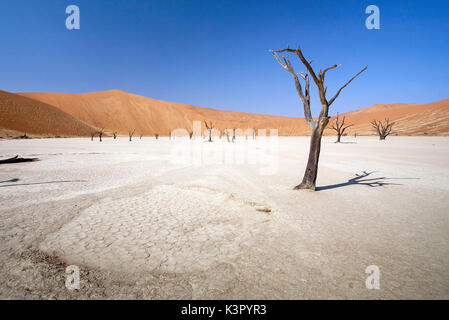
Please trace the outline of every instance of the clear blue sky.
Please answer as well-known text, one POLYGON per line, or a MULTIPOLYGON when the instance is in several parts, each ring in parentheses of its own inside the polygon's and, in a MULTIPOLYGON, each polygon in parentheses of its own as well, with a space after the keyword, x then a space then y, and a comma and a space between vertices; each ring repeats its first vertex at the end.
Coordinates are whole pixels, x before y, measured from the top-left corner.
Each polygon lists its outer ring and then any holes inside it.
MULTIPOLYGON (((345 89, 331 108, 331 114, 352 110, 378 103, 410 102, 423 103, 449 98, 449 1, 402 1, 398 0, 344 1, 262 1, 206 0, 202 1, 68 0, 0 0, 0 89, 12 92, 41 91, 76 93, 113 89, 119 89, 157 99, 231 110, 292 116, 303 116, 303 111, 290 75, 278 65, 268 50, 300 45, 306 57, 313 59, 315 68, 329 66, 335 63, 342 64, 339 69, 329 72, 327 78, 328 96, 365 65, 369 65, 369 69, 345 89), (65 27, 65 7, 71 4, 79 5, 81 13, 81 29, 69 31, 65 27), (365 7, 375 3, 380 9, 381 30, 367 30, 365 26, 365 7)), ((315 116, 319 107, 316 89, 312 90, 312 104, 315 116)), ((297 73, 304 70, 299 62, 296 66, 297 73)))

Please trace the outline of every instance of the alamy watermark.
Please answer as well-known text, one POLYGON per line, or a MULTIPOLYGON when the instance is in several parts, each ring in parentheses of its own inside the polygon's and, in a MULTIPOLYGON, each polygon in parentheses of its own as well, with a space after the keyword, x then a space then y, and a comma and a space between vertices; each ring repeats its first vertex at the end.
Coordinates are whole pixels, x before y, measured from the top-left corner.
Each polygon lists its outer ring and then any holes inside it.
POLYGON ((370 265, 365 269, 365 273, 369 274, 369 275, 366 279, 365 284, 367 289, 380 289, 380 270, 378 266, 374 265, 370 265))
POLYGON ((258 166, 260 175, 272 175, 278 173, 279 155, 279 142, 278 129, 257 129, 257 136, 256 129, 225 129, 225 134, 216 129, 206 130, 206 136, 202 135, 201 121, 193 121, 193 131, 190 135, 185 129, 180 128, 172 131, 169 138, 173 141, 169 156, 169 160, 172 164, 182 166, 191 166, 214 165, 224 166, 229 165, 243 165, 245 164, 258 166))
POLYGON ((379 30, 380 28, 380 10, 378 6, 374 5, 370 5, 366 7, 365 13, 370 15, 366 18, 365 23, 365 25, 368 30, 370 30, 374 29, 379 30))
POLYGON ((78 6, 74 5, 70 5, 66 7, 66 14, 70 14, 69 15, 66 19, 65 24, 67 29, 70 30, 79 30, 80 28, 80 10, 78 6))
POLYGON ((79 290, 80 288, 80 270, 78 266, 74 265, 71 265, 66 268, 65 272, 66 274, 66 278, 65 285, 68 290, 79 290))

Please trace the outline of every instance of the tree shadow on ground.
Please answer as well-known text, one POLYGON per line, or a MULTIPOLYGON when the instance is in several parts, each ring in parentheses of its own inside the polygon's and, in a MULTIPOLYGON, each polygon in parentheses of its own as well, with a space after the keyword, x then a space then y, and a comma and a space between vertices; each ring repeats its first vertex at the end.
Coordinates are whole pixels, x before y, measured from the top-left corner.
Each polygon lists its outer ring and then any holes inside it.
POLYGON ((15 178, 12 179, 3 181, 0 181, 0 183, 15 182, 19 181, 21 179, 15 178))
POLYGON ((344 141, 345 142, 339 141, 341 142, 336 141, 333 143, 338 144, 336 143, 341 144, 357 144, 357 142, 353 142, 349 141, 350 142, 344 141))
POLYGON ((345 182, 337 184, 319 187, 316 188, 316 191, 320 191, 333 189, 353 185, 362 185, 372 187, 380 187, 388 185, 400 185, 402 184, 388 182, 385 180, 400 179, 420 179, 418 178, 391 178, 383 177, 371 178, 365 179, 376 171, 369 172, 363 171, 362 174, 355 174, 355 177, 345 182))
MULTIPOLYGON (((21 186, 40 185, 45 184, 64 183, 70 183, 85 182, 89 182, 86 180, 70 180, 66 181, 50 181, 44 182, 28 183, 14 184, 0 185, 0 188, 5 187, 21 186)), ((13 179, 5 181, 0 181, 0 183, 12 182, 16 182, 20 180, 21 179, 16 178, 14 179, 13 179)))

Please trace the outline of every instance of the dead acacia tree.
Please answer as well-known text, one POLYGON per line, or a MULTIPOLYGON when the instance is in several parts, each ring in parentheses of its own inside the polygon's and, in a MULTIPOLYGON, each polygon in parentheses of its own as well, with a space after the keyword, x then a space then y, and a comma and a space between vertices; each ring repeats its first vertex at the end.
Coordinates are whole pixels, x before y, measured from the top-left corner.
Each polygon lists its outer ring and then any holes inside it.
POLYGON ((101 143, 102 141, 102 136, 104 132, 104 128, 103 128, 99 130, 98 129, 98 133, 100 141, 101 143))
POLYGON ((128 133, 129 137, 129 141, 132 141, 132 137, 134 134, 136 129, 131 130, 133 131, 129 130, 128 133))
POLYGON ((113 133, 113 139, 116 139, 117 137, 117 132, 113 132, 112 135, 113 133))
POLYGON ((232 142, 235 142, 235 138, 236 138, 235 134, 236 132, 236 128, 233 128, 233 131, 232 142))
POLYGON ((212 130, 214 127, 214 126, 211 120, 209 123, 209 124, 205 121, 204 121, 206 128, 207 129, 209 134, 209 138, 208 142, 212 142, 212 130))
POLYGON ((227 129, 225 129, 225 131, 226 137, 228 142, 230 142, 229 134, 229 130, 227 129))
POLYGON ((297 92, 304 106, 304 110, 305 118, 312 132, 311 137, 309 155, 305 173, 302 182, 294 188, 297 189, 305 189, 314 191, 315 189, 318 168, 318 164, 321 146, 321 140, 323 132, 329 121, 328 111, 330 106, 337 98, 343 89, 348 85, 359 75, 368 68, 364 68, 339 89, 329 101, 326 96, 327 88, 324 84, 325 80, 325 76, 327 72, 340 66, 338 64, 319 71, 318 76, 311 66, 312 61, 306 59, 303 54, 299 46, 296 50, 288 48, 274 51, 270 50, 280 65, 291 74, 294 80, 297 92), (321 106, 321 110, 318 119, 313 119, 311 114, 309 82, 309 73, 318 89, 321 106), (305 73, 298 74, 305 81, 305 91, 303 91, 298 75, 295 71, 289 58, 289 53, 295 53, 306 68, 305 73), (278 54, 286 52, 281 60, 278 54))
POLYGON ((92 142, 94 137, 96 133, 97 132, 91 132, 91 140, 92 142))
POLYGON ((389 119, 387 118, 384 123, 381 121, 372 120, 371 123, 372 127, 375 128, 380 140, 385 140, 386 137, 391 133, 393 125, 395 124, 394 122, 390 123, 389 119))
POLYGON ((332 124, 331 129, 335 130, 337 134, 337 139, 336 143, 340 143, 341 137, 344 133, 346 129, 354 125, 352 124, 345 124, 345 116, 342 117, 344 118, 340 121, 339 115, 337 112, 337 115, 332 124))
POLYGON ((159 134, 157 133, 154 134, 156 140, 158 140, 159 134))
POLYGON ((193 131, 189 131, 189 139, 191 140, 193 136, 193 131))

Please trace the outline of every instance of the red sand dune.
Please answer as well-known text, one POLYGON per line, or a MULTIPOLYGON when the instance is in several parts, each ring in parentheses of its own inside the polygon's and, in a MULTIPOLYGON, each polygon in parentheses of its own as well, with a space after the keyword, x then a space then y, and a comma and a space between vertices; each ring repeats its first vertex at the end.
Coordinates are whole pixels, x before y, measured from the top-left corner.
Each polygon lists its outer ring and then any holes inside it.
POLYGON ((448 99, 420 105, 416 104, 379 104, 366 108, 344 114, 346 118, 347 123, 352 123, 355 125, 350 128, 350 133, 364 134, 374 134, 373 130, 370 126, 370 121, 374 119, 381 120, 388 118, 395 123, 392 133, 400 135, 449 135, 449 99, 448 99))
MULTIPOLYGON (((306 135, 310 134, 309 128, 303 118, 295 118, 226 111, 200 107, 184 104, 156 100, 118 90, 112 90, 82 94, 43 93, 20 93, 20 95, 43 102, 56 107, 69 114, 95 127, 105 128, 107 132, 117 131, 125 135, 129 129, 136 129, 136 134, 152 135, 156 133, 167 135, 172 129, 181 128, 191 130, 193 120, 210 120, 222 131, 226 128, 239 128, 244 130, 250 128, 279 129, 279 135, 306 135)), ((381 104, 351 112, 345 114, 348 123, 356 124, 347 130, 347 134, 372 135, 376 132, 371 128, 370 121, 374 119, 381 120, 388 118, 396 123, 392 134, 407 135, 449 135, 449 99, 440 101, 421 105, 413 104, 381 104)), ((335 134, 331 130, 327 129, 325 134, 335 134)))
POLYGON ((308 129, 304 119, 226 111, 200 107, 190 105, 156 100, 118 90, 80 94, 38 93, 20 93, 22 95, 53 105, 70 114, 96 127, 103 127, 110 131, 117 131, 124 134, 130 129, 136 128, 136 134, 152 135, 156 133, 167 135, 171 130, 179 128, 192 129, 192 120, 211 120, 218 129, 233 128, 239 128, 243 130, 250 128, 279 129, 281 135, 302 135, 307 134, 308 129))
POLYGON ((24 134, 42 136, 89 136, 91 132, 96 130, 93 127, 53 106, 22 96, 4 91, 0 91, 0 127, 4 133, 12 132, 24 134))

